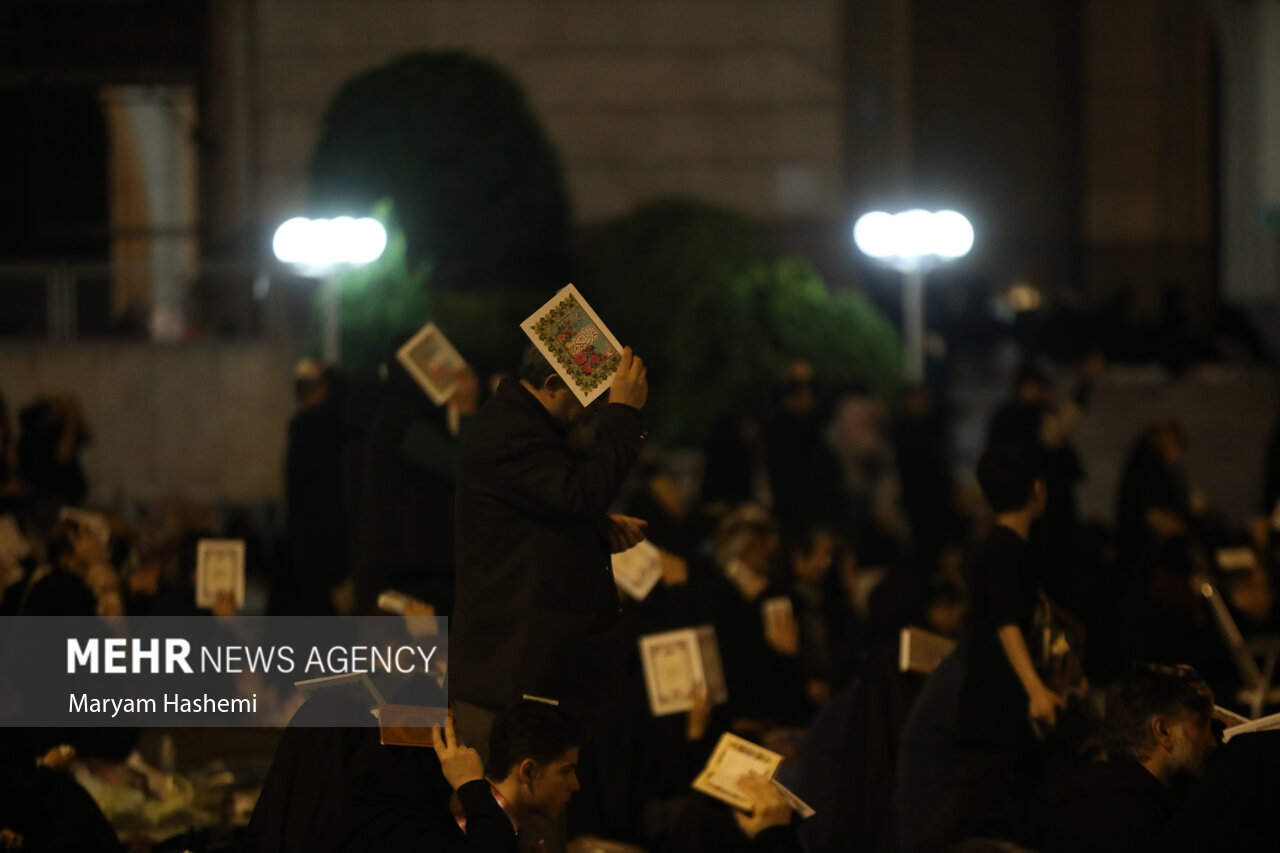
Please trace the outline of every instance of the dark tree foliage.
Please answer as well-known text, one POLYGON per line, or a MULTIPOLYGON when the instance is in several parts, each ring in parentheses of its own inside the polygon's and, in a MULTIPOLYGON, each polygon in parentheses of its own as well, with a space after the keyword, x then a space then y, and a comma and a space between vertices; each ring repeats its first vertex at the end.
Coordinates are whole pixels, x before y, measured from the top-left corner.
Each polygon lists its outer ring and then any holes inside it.
POLYGON ((316 216, 367 212, 378 199, 392 198, 400 225, 405 229, 408 265, 430 262, 432 287, 450 290, 555 289, 570 279, 568 243, 570 210, 558 156, 511 76, 489 62, 459 52, 420 52, 366 72, 345 83, 330 103, 311 165, 311 210, 316 216))
POLYGON ((886 396, 897 387, 902 369, 897 332, 860 293, 832 290, 806 261, 780 252, 761 228, 743 215, 692 200, 675 198, 653 201, 596 232, 585 246, 581 290, 623 344, 633 346, 648 363, 651 392, 648 417, 661 437, 670 441, 701 441, 712 421, 732 411, 763 413, 773 376, 792 358, 811 361, 820 378, 832 383, 860 383, 886 396))
MULTIPOLYGON (((404 339, 430 321, 435 323, 483 378, 492 370, 516 370, 526 339, 518 325, 555 291, 535 292, 527 289, 445 290, 435 286, 434 270, 429 262, 408 265, 405 235, 388 199, 374 205, 373 215, 387 227, 388 245, 381 258, 369 265, 341 271, 337 276, 340 309, 341 363, 348 374, 360 380, 372 380, 394 341, 404 339)), ((317 293, 313 308, 314 337, 309 350, 314 357, 321 357, 320 335, 324 319, 324 294, 317 293)))

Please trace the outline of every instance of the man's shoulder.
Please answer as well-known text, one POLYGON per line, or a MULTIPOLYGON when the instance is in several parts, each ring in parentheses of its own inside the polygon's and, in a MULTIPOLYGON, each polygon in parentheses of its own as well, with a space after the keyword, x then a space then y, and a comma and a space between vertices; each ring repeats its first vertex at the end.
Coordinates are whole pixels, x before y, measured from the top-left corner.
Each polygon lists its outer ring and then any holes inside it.
POLYGON ((1145 844, 1159 837, 1163 828, 1175 809, 1173 796, 1159 781, 1137 762, 1124 758, 1115 758, 1080 769, 1047 798, 1048 829, 1071 832, 1090 841, 1093 850, 1144 850, 1145 844))
POLYGON ((474 418, 468 432, 472 434, 488 435, 527 431, 554 433, 553 425, 537 399, 516 382, 504 381, 497 390, 480 408, 474 418))
POLYGON ((1093 809, 1105 804, 1120 812, 1131 815, 1161 816, 1171 809, 1173 802, 1172 795, 1149 771, 1136 761, 1123 756, 1116 756, 1108 760, 1095 762, 1076 771, 1062 787, 1061 798, 1074 801, 1093 809))
POLYGON ((486 469, 496 461, 515 453, 524 453, 538 447, 562 445, 563 438, 535 398, 518 385, 503 392, 507 382, 494 395, 489 398, 476 414, 462 437, 459 456, 460 480, 467 479, 478 470, 486 469), (528 399, 521 399, 519 395, 525 395, 528 399))

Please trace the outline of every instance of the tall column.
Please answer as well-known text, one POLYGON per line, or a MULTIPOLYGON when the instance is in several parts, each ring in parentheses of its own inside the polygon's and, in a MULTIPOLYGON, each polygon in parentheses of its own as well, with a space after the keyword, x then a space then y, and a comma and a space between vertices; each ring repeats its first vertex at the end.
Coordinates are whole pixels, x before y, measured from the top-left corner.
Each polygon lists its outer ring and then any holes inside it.
POLYGON ((1220 37, 1222 76, 1221 221, 1223 293, 1229 300, 1246 303, 1274 302, 1280 298, 1280 50, 1280 0, 1260 0, 1249 4, 1219 0, 1213 6, 1220 37))
POLYGON ((254 253, 253 234, 257 224, 254 193, 255 175, 253 132, 253 49, 256 24, 252 0, 211 0, 209 17, 210 71, 204 120, 211 143, 202 158, 202 229, 207 240, 206 251, 219 258, 249 257, 254 253))
POLYGON ((187 294, 197 269, 197 170, 194 137, 196 114, 194 89, 186 86, 123 86, 106 88, 102 95, 111 141, 112 259, 116 272, 112 295, 117 312, 146 306, 148 329, 153 340, 178 341, 185 335, 188 321, 187 294))

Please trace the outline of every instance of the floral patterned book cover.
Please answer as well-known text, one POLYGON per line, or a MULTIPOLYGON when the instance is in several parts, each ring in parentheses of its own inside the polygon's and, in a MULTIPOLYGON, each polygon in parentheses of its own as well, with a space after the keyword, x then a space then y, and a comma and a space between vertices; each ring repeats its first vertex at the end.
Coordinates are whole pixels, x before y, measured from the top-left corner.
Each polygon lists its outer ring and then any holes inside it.
POLYGON ((589 405, 611 386, 620 362, 622 347, 574 286, 570 283, 520 325, 536 346, 545 356, 583 405, 589 405))

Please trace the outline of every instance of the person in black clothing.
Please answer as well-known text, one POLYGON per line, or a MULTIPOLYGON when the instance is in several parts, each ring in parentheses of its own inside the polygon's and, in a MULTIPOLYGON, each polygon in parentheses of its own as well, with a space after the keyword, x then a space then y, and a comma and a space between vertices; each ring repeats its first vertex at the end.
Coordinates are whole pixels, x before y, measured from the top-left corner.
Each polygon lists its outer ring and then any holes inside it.
POLYGON ((1083 363, 1072 398, 1060 403, 1053 400, 1050 379, 1032 362, 1024 363, 1015 376, 1014 397, 997 409, 990 424, 987 447, 1018 446, 1036 451, 1040 456, 1046 496, 1044 511, 1034 526, 1030 538, 1033 548, 1045 569, 1044 583, 1055 600, 1072 602, 1088 593, 1077 589, 1081 579, 1080 565, 1092 557, 1081 553, 1079 510, 1075 493, 1076 485, 1085 478, 1085 468, 1071 437, 1076 425, 1088 407, 1095 381, 1105 368, 1102 357, 1095 353, 1083 363))
POLYGON ((605 406, 598 411, 594 438, 580 447, 570 442, 569 429, 587 411, 535 347, 526 349, 519 382, 504 380, 476 417, 462 444, 456 495, 456 595, 450 641, 451 695, 461 735, 470 742, 481 743, 491 714, 527 694, 556 700, 579 713, 593 713, 608 705, 622 664, 617 591, 612 577, 610 556, 641 541, 643 521, 606 514, 646 438, 638 415, 648 393, 643 362, 625 349, 605 406))
POLYGON ((1177 422, 1160 422, 1148 426, 1138 435, 1125 461, 1120 480, 1116 516, 1118 557, 1124 566, 1146 562, 1165 544, 1174 540, 1185 540, 1193 521, 1191 489, 1184 461, 1186 434, 1177 422))
POLYGON ((20 478, 33 490, 33 499, 47 511, 48 507, 63 504, 80 505, 88 491, 88 484, 80 459, 80 452, 91 443, 91 433, 78 402, 70 396, 44 396, 35 399, 19 412, 20 436, 16 447, 20 478))
POLYGON ((1271 730, 1238 735, 1214 751, 1203 776, 1195 781, 1186 800, 1182 803, 1176 828, 1176 840, 1170 849, 1176 852, 1199 853, 1206 850, 1229 850, 1235 853, 1270 853, 1276 849, 1276 840, 1280 835, 1280 818, 1274 806, 1280 799, 1280 731, 1271 730))
POLYGON ((577 719, 556 706, 525 700, 499 713, 494 721, 488 745, 489 761, 482 762, 478 752, 459 741, 451 723, 435 731, 434 753, 420 748, 382 747, 373 736, 365 739, 350 765, 351 783, 342 807, 341 850, 386 853, 397 851, 480 851, 484 853, 517 853, 523 842, 521 826, 531 818, 553 819, 560 814, 578 788, 576 765, 585 730, 577 719), (460 819, 450 811, 450 799, 455 793, 463 811, 460 819))
MULTIPOLYGON (((1031 523, 1044 511, 1045 489, 1035 452, 1023 446, 990 448, 978 462, 978 480, 995 514, 995 526, 966 568, 970 597, 965 636, 958 648, 934 673, 920 698, 937 695, 954 702, 954 717, 941 725, 944 736, 932 749, 951 753, 952 760, 938 763, 953 774, 944 784, 934 777, 921 781, 913 792, 910 768, 902 769, 898 806, 910 810, 923 805, 918 790, 927 785, 946 792, 938 801, 923 804, 937 809, 932 815, 916 815, 916 827, 902 824, 911 815, 899 814, 906 850, 935 850, 966 838, 995 837, 1016 841, 1025 838, 1027 760, 1035 754, 1035 728, 1051 729, 1065 700, 1046 686, 1035 668, 1030 642, 1043 599, 1038 575, 1027 544, 1031 523)), ((904 760, 918 758, 914 745, 904 744, 904 760)), ((907 734, 920 724, 908 721, 907 734)))
POLYGON ((1125 657, 1166 662, 1183 661, 1211 671, 1214 665, 1205 652, 1215 641, 1204 621, 1202 602, 1192 579, 1197 570, 1196 553, 1208 529, 1207 520, 1194 512, 1193 492, 1185 465, 1186 434, 1176 422, 1161 422, 1145 428, 1132 447, 1122 472, 1116 515, 1116 568, 1114 584, 1117 598, 1112 615, 1113 632, 1125 657))
POLYGON ((1071 433, 1089 406, 1095 383, 1106 367, 1100 354, 1094 353, 1081 366, 1076 386, 1069 400, 1059 403, 1054 400, 1050 378, 1032 361, 1025 362, 1015 374, 1012 398, 1000 406, 992 416, 987 438, 987 446, 1018 445, 1038 448, 1042 456, 1048 494, 1043 526, 1052 527, 1054 534, 1068 532, 1079 521, 1074 490, 1075 485, 1085 474, 1078 453, 1070 442, 1071 433))
POLYGON ((779 549, 779 538, 773 518, 761 508, 748 505, 738 508, 721 522, 715 537, 715 559, 710 566, 696 562, 690 570, 689 593, 696 617, 714 625, 729 695, 728 712, 731 717, 749 719, 760 725, 805 725, 815 709, 806 696, 805 674, 800 657, 800 633, 792 608, 787 608, 772 619, 765 619, 764 605, 767 600, 783 597, 786 592, 771 579, 772 564, 779 549))
POLYGON ((1201 773, 1217 741, 1211 728, 1212 698, 1180 675, 1152 671, 1133 676, 1114 685, 1107 696, 1106 724, 1109 736, 1109 759, 1095 764, 1048 799, 1041 848, 1048 853, 1074 853, 1081 851, 1138 853, 1171 849, 1182 784, 1201 773))
POLYGON ((431 605, 438 615, 451 616, 455 567, 455 533, 454 498, 459 435, 479 404, 478 380, 470 369, 462 376, 446 405, 438 408, 394 356, 388 354, 383 392, 372 417, 365 443, 358 506, 358 555, 355 566, 357 603, 362 610, 372 609, 379 594, 388 589, 403 592, 431 605))
POLYGON ((946 425, 940 413, 934 389, 922 384, 908 389, 904 393, 900 412, 892 427, 891 436, 901 484, 902 505, 910 523, 914 549, 927 561, 933 560, 962 528, 956 507, 955 488, 948 455, 946 425))
POLYGON ((841 530, 847 519, 847 503, 840 462, 824 438, 825 416, 816 387, 813 366, 803 361, 793 361, 788 365, 775 390, 776 413, 766 432, 766 447, 769 481, 773 502, 773 512, 779 523, 787 527, 819 522, 841 530))
POLYGON ((625 508, 627 514, 646 520, 646 538, 658 548, 682 557, 695 553, 705 533, 703 519, 695 518, 679 482, 665 468, 661 453, 651 444, 637 464, 639 484, 625 508))
POLYGON ((799 633, 799 658, 806 677, 806 694, 819 705, 829 698, 833 688, 838 688, 852 667, 848 660, 853 654, 852 624, 855 620, 840 586, 840 564, 845 558, 843 544, 833 532, 815 525, 789 532, 784 541, 788 559, 783 571, 789 578, 788 588, 799 633))
POLYGON ((125 849, 114 829, 93 799, 68 770, 66 764, 71 753, 57 748, 42 756, 33 745, 32 730, 0 727, 0 850, 37 851, 76 851, 80 853, 124 853, 125 849))
POLYGON ((243 839, 244 853, 274 853, 286 850, 305 850, 311 853, 333 853, 341 848, 350 776, 355 756, 378 738, 371 732, 374 722, 366 704, 341 693, 320 693, 306 700, 295 713, 278 744, 243 839))
POLYGON ((286 571, 277 577, 272 593, 272 611, 283 614, 317 615, 333 613, 332 591, 348 574, 348 545, 342 470, 344 435, 340 374, 335 367, 304 360, 295 374, 295 390, 299 410, 288 423, 285 470, 285 548, 286 571))
POLYGON ((959 716, 962 730, 977 744, 1017 747, 1031 735, 1028 719, 1051 728, 1062 699, 1047 688, 1034 667, 1031 652, 1032 629, 1043 602, 1040 577, 1028 548, 1029 526, 1043 513, 1047 495, 1035 452, 1024 448, 992 448, 979 460, 978 477, 982 490, 995 514, 995 525, 974 559, 967 564, 966 581, 971 595, 962 650, 967 662, 959 716))

